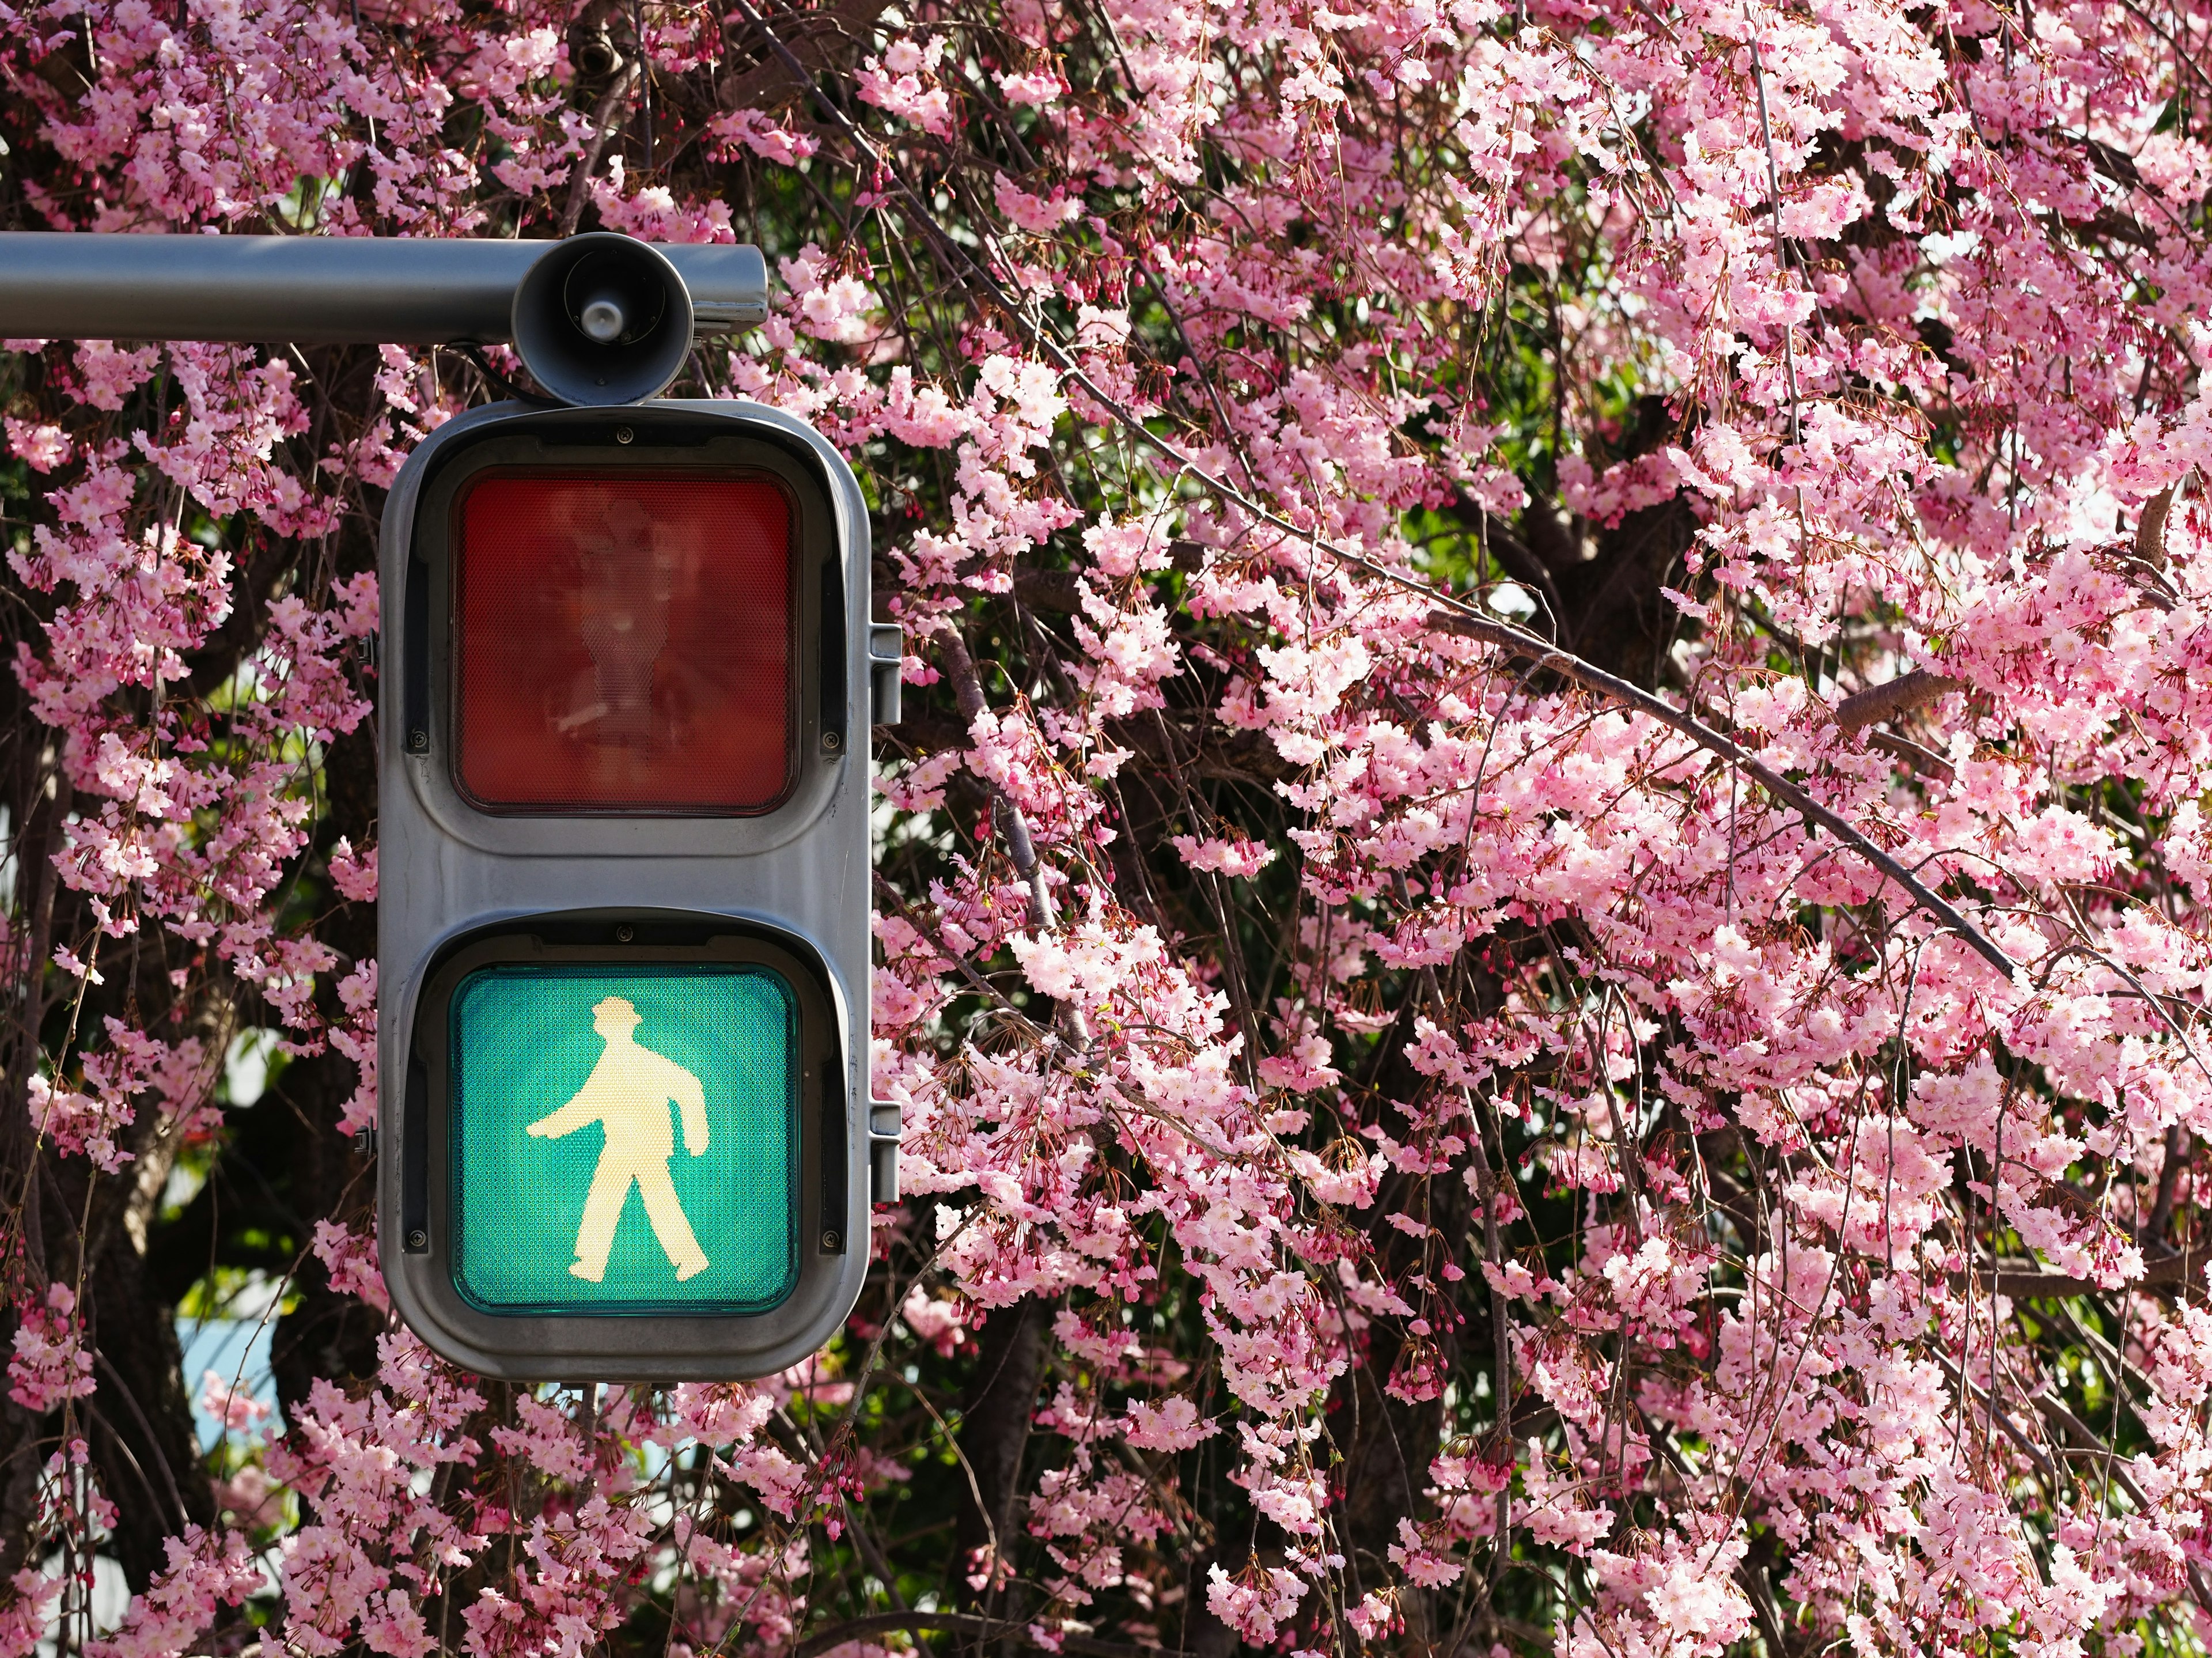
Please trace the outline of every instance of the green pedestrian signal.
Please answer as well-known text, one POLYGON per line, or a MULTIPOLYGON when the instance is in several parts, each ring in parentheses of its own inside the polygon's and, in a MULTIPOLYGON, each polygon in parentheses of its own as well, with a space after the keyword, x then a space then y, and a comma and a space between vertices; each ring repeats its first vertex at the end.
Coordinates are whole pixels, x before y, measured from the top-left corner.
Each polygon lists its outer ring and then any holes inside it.
POLYGON ((673 967, 628 971, 507 965, 479 969, 459 984, 451 1006, 455 1287, 483 1312, 763 1311, 782 1302, 795 1283, 799 1247, 799 1093, 796 995, 781 975, 758 966, 673 967))

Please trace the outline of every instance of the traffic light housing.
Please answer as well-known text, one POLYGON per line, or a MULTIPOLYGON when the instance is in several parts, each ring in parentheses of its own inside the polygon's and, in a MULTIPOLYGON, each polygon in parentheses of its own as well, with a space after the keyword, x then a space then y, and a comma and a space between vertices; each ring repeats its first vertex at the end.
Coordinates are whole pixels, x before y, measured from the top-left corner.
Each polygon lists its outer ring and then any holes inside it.
POLYGON ((896 1113, 868 1102, 870 723, 896 716, 898 635, 869 623, 866 507, 842 458, 802 421, 743 402, 668 401, 623 408, 489 408, 447 422, 417 448, 388 496, 382 562, 380 1067, 380 1248, 395 1306, 428 1345, 477 1372, 518 1380, 732 1380, 775 1372, 819 1348, 843 1322, 866 1272, 870 1198, 896 1195, 896 1113))

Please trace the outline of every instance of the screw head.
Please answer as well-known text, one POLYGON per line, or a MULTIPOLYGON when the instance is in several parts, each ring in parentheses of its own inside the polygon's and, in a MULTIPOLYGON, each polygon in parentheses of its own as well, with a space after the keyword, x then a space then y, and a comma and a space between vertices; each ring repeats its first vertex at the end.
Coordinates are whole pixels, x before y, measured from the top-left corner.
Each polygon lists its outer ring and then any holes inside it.
POLYGON ((427 1233, 420 1229, 409 1231, 406 1241, 409 1248, 419 1250, 427 1248, 428 1242, 427 1233))
POLYGON ((627 425, 615 427, 613 435, 617 444, 627 446, 635 440, 635 431, 627 425))
POLYGON ((410 751, 426 751, 428 746, 428 738, 427 732, 420 729, 410 731, 408 739, 408 745, 410 751))
POLYGON ((842 745, 842 734, 833 730, 824 732, 823 738, 823 746, 827 750, 833 752, 839 750, 842 745))
POLYGON ((616 930, 616 937, 618 942, 626 944, 633 941, 635 936, 635 928, 629 924, 622 924, 616 930))
POLYGON ((835 1252, 842 1246, 842 1235, 835 1230, 828 1230, 823 1232, 822 1238, 822 1248, 826 1251, 835 1252))

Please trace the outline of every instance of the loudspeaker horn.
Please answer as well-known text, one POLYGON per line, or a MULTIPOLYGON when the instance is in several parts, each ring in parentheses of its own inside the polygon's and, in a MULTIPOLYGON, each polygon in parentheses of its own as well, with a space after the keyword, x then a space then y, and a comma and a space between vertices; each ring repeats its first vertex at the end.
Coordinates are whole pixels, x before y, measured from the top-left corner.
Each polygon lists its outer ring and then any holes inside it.
POLYGON ((577 235, 557 243, 530 268, 514 291, 511 337, 519 356, 542 388, 562 402, 580 406, 629 404, 651 398, 666 387, 682 368, 692 345, 694 313, 689 290, 672 263, 653 247, 625 235, 602 232, 577 235))

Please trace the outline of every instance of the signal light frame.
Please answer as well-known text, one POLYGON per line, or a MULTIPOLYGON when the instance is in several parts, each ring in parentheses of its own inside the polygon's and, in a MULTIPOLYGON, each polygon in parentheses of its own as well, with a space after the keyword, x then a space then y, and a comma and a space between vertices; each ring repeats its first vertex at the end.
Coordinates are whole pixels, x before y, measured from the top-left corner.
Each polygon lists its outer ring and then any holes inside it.
POLYGON ((539 914, 474 929, 451 940, 433 958, 409 1034, 404 1103, 398 1139, 399 1249, 386 1248, 386 1281, 406 1322, 441 1352, 485 1375, 508 1380, 696 1381, 726 1378, 752 1353, 765 1366, 818 1326, 817 1306, 836 1297, 851 1241, 844 1236, 849 1168, 842 1022, 826 964, 793 935, 715 914, 597 908, 539 914), (794 1006, 796 1167, 791 1171, 795 1272, 774 1305, 739 1308, 642 1296, 632 1303, 573 1312, 544 1306, 496 1309, 477 1304, 460 1282, 453 1020, 455 994, 475 974, 492 967, 589 968, 643 975, 658 967, 764 967, 791 987, 794 1006))
POLYGON ((899 630, 871 620, 867 501, 842 455, 801 419, 746 401, 684 400, 623 409, 484 407, 454 418, 419 444, 388 492, 380 558, 379 1017, 379 1249, 396 1311, 433 1351, 479 1373, 518 1381, 734 1381, 772 1374, 807 1358, 836 1334, 859 1297, 871 1257, 871 1202, 896 1198, 897 1108, 871 1102, 867 1029, 872 969, 870 722, 896 720, 899 630), (812 1057, 802 1120, 799 1281, 780 1306, 755 1312, 485 1312, 470 1307, 451 1282, 445 1225, 407 1166, 428 1173, 432 1057, 450 1014, 448 966, 476 943, 533 937, 641 966, 724 938, 785 953, 809 974, 782 969, 795 987, 811 984, 804 1050, 812 1057), (798 735, 793 784, 781 803, 756 816, 500 815, 476 810, 453 786, 452 506, 470 477, 494 466, 770 475, 789 489, 795 514, 798 735))

